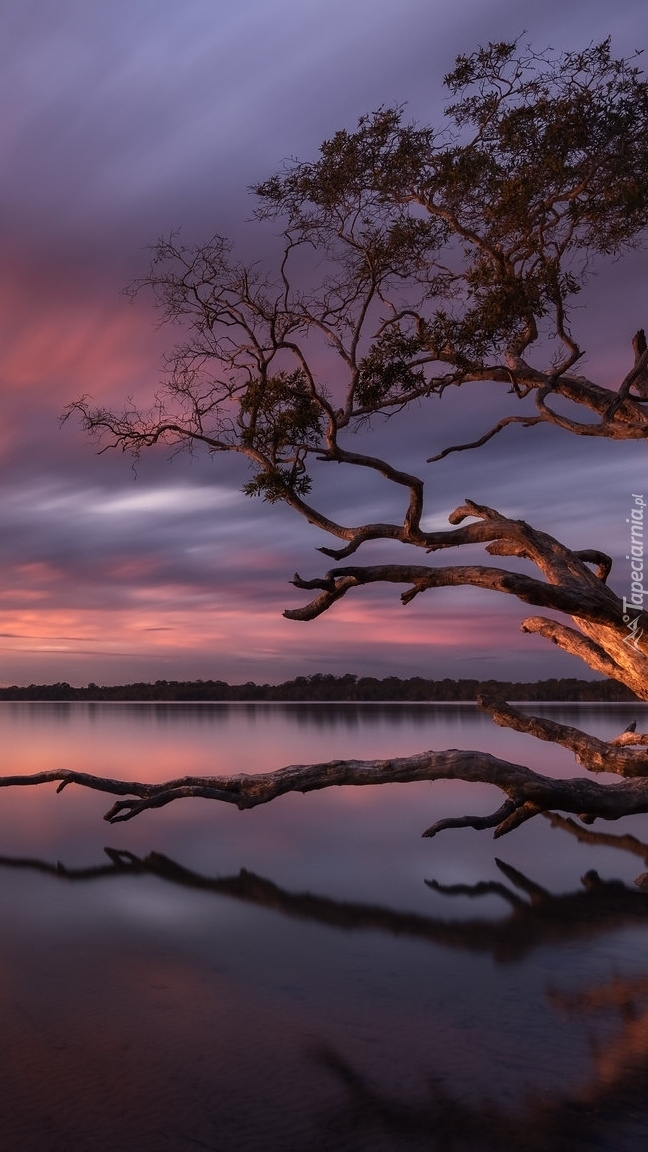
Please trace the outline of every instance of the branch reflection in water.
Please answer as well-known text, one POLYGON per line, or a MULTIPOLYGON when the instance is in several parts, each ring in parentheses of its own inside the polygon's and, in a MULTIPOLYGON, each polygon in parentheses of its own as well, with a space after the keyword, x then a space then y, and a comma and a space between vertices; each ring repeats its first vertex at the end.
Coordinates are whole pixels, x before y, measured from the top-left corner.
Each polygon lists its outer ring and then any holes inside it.
MULTIPOLYGON (((344 930, 372 930, 492 955, 497 962, 512 962, 547 944, 587 938, 634 924, 648 927, 648 896, 618 880, 602 881, 594 870, 582 877, 582 888, 574 892, 554 895, 499 859, 496 865, 513 887, 489 880, 472 885, 443 885, 433 880, 424 881, 431 889, 444 895, 478 897, 497 894, 511 907, 508 916, 494 920, 486 917, 458 921, 402 912, 377 905, 340 901, 303 892, 293 893, 243 868, 236 876, 213 878, 183 867, 162 853, 152 852, 142 859, 129 851, 105 848, 110 863, 86 868, 71 868, 35 859, 0 856, 0 868, 42 872, 62 881, 75 882, 152 875, 174 885, 212 893, 273 910, 286 916, 344 930)), ((648 856, 648 845, 641 846, 648 856)))
MULTIPOLYGON (((335 1106, 320 1107, 316 1136, 305 1136, 299 1147, 304 1152, 322 1148, 377 1149, 396 1147, 464 1152, 545 1152, 549 1148, 564 1152, 593 1149, 639 1149, 645 1137, 647 1119, 648 1045, 648 972, 630 976, 619 975, 576 991, 547 986, 546 1010, 580 1020, 590 1034, 592 1058, 589 1073, 560 1093, 529 1094, 516 1109, 505 1108, 499 1100, 468 1100, 447 1085, 445 1075, 427 1076, 426 1090, 418 1096, 380 1085, 337 1048, 314 1037, 304 1048, 305 1061, 339 1086, 335 1106), (594 1021, 603 1021, 603 1035, 596 1039, 592 1030, 594 1021)), ((376 905, 340 901, 303 892, 292 892, 244 869, 234 876, 215 878, 190 869, 155 851, 141 858, 128 850, 105 848, 108 863, 77 869, 35 858, 0 856, 0 867, 7 871, 37 872, 70 884, 152 875, 168 884, 256 905, 291 918, 318 923, 341 931, 368 930, 459 949, 488 953, 496 962, 509 964, 552 944, 602 936, 622 928, 648 928, 648 897, 639 887, 631 888, 620 881, 603 881, 593 870, 586 874, 578 891, 555 895, 503 861, 496 861, 504 880, 448 885, 425 881, 431 889, 450 898, 496 896, 504 900, 508 911, 498 919, 476 918, 461 921, 407 913, 376 905)), ((633 836, 592 832, 561 816, 551 815, 551 824, 588 843, 618 848, 648 861, 648 846, 633 836)), ((190 1145, 218 1148, 222 1145, 190 1140, 190 1145)))

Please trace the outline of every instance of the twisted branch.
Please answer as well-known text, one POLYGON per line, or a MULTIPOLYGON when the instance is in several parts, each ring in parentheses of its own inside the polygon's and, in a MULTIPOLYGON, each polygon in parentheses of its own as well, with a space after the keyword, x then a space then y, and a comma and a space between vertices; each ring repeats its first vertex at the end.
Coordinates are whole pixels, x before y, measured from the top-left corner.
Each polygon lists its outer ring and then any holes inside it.
MULTIPOLYGON (((358 786, 448 779, 493 784, 509 797, 496 812, 488 816, 469 816, 441 820, 422 833, 429 838, 447 827, 495 828, 494 837, 502 836, 535 815, 556 809, 575 814, 585 814, 588 822, 598 818, 614 820, 626 815, 648 811, 648 779, 636 778, 612 785, 601 785, 588 779, 556 780, 539 774, 525 767, 482 752, 451 749, 444 751, 427 751, 412 756, 382 760, 338 760, 307 765, 291 765, 271 772, 254 775, 186 776, 157 784, 121 781, 63 769, 22 776, 0 777, 0 787, 30 786, 59 781, 58 791, 72 784, 128 798, 116 802, 104 817, 110 823, 124 822, 150 809, 156 809, 183 798, 202 798, 233 804, 240 809, 253 808, 291 792, 305 793, 335 786, 358 786)), ((613 749, 612 757, 632 753, 633 749, 613 749)))

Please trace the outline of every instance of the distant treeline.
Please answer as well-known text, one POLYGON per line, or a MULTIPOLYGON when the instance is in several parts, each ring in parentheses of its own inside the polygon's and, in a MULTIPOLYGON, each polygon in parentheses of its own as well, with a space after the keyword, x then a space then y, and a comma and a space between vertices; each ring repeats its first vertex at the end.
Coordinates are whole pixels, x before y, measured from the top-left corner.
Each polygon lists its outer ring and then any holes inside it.
POLYGON ((84 688, 75 688, 64 682, 46 685, 14 686, 0 689, 0 700, 65 701, 411 701, 474 701, 479 693, 495 693, 509 700, 550 701, 587 701, 618 702, 638 700, 630 689, 612 680, 549 679, 528 683, 493 680, 461 679, 430 680, 420 677, 401 678, 394 676, 381 679, 350 674, 339 676, 318 673, 310 676, 301 676, 278 685, 259 685, 250 681, 235 686, 216 680, 178 681, 157 680, 153 683, 137 683, 115 686, 99 686, 93 683, 84 688))

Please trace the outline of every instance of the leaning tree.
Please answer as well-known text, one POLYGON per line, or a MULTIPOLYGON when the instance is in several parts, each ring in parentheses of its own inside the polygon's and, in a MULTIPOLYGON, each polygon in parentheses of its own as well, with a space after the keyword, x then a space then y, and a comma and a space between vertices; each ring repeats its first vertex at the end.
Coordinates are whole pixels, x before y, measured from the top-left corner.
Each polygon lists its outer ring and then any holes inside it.
MULTIPOLYGON (((336 564, 311 580, 295 575, 295 587, 314 593, 307 605, 285 612, 290 619, 309 621, 364 585, 385 582, 404 586, 403 603, 432 588, 470 585, 510 595, 553 615, 530 615, 523 625, 648 700, 648 615, 643 610, 643 499, 637 496, 633 534, 634 594, 622 601, 606 584, 612 560, 596 547, 577 551, 525 523, 468 499, 451 514, 449 531, 424 530, 424 479, 366 450, 369 422, 473 382, 501 383, 508 405, 476 442, 450 445, 436 456, 477 448, 509 425, 551 425, 573 435, 619 440, 648 440, 648 353, 643 330, 634 335, 630 368, 611 390, 577 372, 583 354, 570 320, 570 308, 598 254, 621 254, 641 244, 648 219, 648 85, 634 59, 614 60, 608 41, 579 52, 538 54, 515 43, 497 43, 460 58, 445 82, 453 100, 439 129, 409 124, 400 108, 383 108, 325 142, 314 162, 293 161, 256 189, 258 218, 279 224, 284 244, 275 273, 237 260, 225 238, 189 247, 175 234, 155 245, 150 270, 131 290, 151 289, 164 320, 183 325, 184 337, 167 358, 165 381, 149 412, 129 403, 121 413, 93 407, 86 397, 70 407, 102 445, 135 451, 160 443, 243 455, 252 467, 246 493, 285 503, 339 543, 319 549, 336 564), (312 472, 329 463, 376 472, 402 494, 402 520, 349 525, 330 518, 315 497, 312 472), (525 561, 510 568, 471 562, 447 564, 357 563, 357 552, 377 539, 436 553, 482 544, 489 555, 525 561)), ((498 836, 540 812, 561 809, 589 821, 648 811, 648 736, 629 731, 608 743, 548 719, 524 716, 503 701, 481 700, 496 722, 568 747, 586 769, 618 773, 624 780, 607 786, 586 778, 554 780, 480 752, 451 750, 383 761, 292 766, 269 774, 176 779, 160 785, 103 780, 68 771, 0 781, 4 784, 51 779, 81 783, 123 796, 106 817, 116 822, 190 794, 250 807, 288 791, 420 779, 452 778, 496 784, 506 796, 496 814, 439 821, 426 835, 452 824, 494 828, 498 836)))

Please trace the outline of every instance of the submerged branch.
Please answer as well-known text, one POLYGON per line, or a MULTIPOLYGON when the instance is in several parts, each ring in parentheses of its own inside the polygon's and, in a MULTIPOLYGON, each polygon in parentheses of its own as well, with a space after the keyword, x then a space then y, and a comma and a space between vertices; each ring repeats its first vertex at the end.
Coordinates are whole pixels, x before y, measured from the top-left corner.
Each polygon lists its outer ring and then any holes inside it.
POLYGON ((553 827, 566 831, 572 835, 580 842, 590 845, 603 846, 627 852, 640 858, 648 866, 648 845, 631 834, 613 834, 597 831, 595 832, 578 824, 570 818, 563 817, 556 813, 543 813, 553 827))
POLYGON ((490 714, 497 725, 528 734, 547 742, 562 745, 574 753, 577 761, 590 771, 615 773, 625 777, 648 776, 648 737, 630 730, 609 742, 588 734, 579 729, 546 718, 527 715, 504 701, 484 694, 478 698, 478 706, 490 714))

